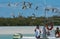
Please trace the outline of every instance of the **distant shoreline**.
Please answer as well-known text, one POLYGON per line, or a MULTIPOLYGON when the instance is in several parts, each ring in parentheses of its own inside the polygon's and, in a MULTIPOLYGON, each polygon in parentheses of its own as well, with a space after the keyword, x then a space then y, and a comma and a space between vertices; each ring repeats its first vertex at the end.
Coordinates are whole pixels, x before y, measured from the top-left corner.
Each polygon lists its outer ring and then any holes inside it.
POLYGON ((34 25, 34 26, 38 25, 43 26, 43 25, 53 23, 55 27, 56 25, 59 26, 60 24, 60 17, 56 16, 48 17, 49 18, 43 17, 35 17, 35 18, 34 20, 32 16, 25 18, 27 17, 19 16, 21 17, 9 18, 0 18, 0 26, 30 26, 34 25))
MULTIPOLYGON (((0 27, 20 27, 20 26, 0 26, 0 27)), ((54 26, 58 26, 58 25, 54 25, 54 26)), ((42 26, 42 25, 39 25, 39 26, 42 26)), ((34 25, 31 26, 33 27, 34 25)), ((25 25, 26 26, 26 25, 25 25)), ((60 26, 60 25, 59 26, 60 26)))

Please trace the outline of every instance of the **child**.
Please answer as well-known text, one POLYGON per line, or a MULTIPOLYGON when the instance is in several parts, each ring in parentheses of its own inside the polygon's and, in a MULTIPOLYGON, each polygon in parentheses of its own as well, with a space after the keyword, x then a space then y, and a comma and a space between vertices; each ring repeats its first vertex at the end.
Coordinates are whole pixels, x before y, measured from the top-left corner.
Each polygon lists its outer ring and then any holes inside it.
POLYGON ((55 37, 58 38, 60 37, 59 28, 60 27, 57 27, 55 33, 55 37))

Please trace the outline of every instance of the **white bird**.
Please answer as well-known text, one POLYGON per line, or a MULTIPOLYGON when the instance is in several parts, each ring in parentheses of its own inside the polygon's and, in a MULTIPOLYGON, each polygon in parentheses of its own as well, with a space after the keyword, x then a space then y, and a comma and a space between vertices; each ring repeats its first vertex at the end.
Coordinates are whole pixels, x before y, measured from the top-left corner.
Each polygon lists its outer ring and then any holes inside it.
POLYGON ((8 2, 8 6, 11 6, 10 2, 9 4, 8 2))
POLYGON ((28 6, 24 5, 23 4, 22 9, 26 9, 27 7, 28 6))
POLYGON ((28 2, 29 9, 30 7, 31 9, 32 3, 28 2))
POLYGON ((23 4, 24 5, 27 3, 24 1, 23 4))
POLYGON ((45 8, 45 11, 49 11, 50 9, 49 8, 45 8))
POLYGON ((35 10, 39 10, 37 9, 40 7, 36 6, 35 10))
POLYGON ((17 6, 20 4, 18 3, 13 4, 16 6, 17 6))
POLYGON ((8 3, 9 8, 10 7, 14 7, 18 6, 18 3, 8 3))

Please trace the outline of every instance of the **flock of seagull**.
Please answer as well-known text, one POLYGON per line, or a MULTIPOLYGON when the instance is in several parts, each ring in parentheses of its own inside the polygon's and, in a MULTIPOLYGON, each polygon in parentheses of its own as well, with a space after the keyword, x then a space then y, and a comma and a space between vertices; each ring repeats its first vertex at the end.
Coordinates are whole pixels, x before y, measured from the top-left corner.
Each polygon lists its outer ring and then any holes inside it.
MULTIPOLYGON (((27 2, 23 1, 23 2, 12 3, 10 2, 6 5, 9 7, 13 7, 14 6, 18 7, 20 4, 22 7, 22 9, 32 8, 33 3, 29 2, 27 2)), ((52 7, 45 6, 44 10, 47 11, 51 11, 55 13, 60 13, 60 10, 59 9, 55 7, 56 8, 52 7)), ((38 6, 34 6, 36 11, 37 10, 38 10, 40 6, 36 5, 38 6)))
MULTIPOLYGON (((22 9, 32 8, 33 3, 29 2, 22 1, 24 2, 18 2, 14 3, 10 2, 6 4, 7 3, 1 4, 0 2, 0 7, 3 7, 5 6, 8 7, 6 6, 11 7, 17 7, 22 6, 22 9)), ((35 8, 37 11, 39 7, 37 6, 35 6, 35 8)))

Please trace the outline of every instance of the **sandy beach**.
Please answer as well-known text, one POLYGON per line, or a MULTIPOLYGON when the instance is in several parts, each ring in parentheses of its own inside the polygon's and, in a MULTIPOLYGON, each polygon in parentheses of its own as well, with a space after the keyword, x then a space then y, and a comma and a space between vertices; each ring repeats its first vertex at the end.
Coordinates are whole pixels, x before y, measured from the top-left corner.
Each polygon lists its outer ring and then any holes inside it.
POLYGON ((0 27, 0 34, 13 34, 17 33, 28 34, 33 34, 34 30, 35 27, 0 27))
MULTIPOLYGON (((0 27, 0 34, 13 34, 17 33, 28 34, 34 34, 34 32, 35 26, 22 26, 18 27, 20 26, 13 27, 15 26, 9 27, 10 26, 6 27, 8 26, 4 27, 0 27)), ((41 29, 42 32, 42 28, 43 28, 42 26, 40 27, 41 29)), ((58 27, 60 28, 59 25, 58 27)), ((57 28, 52 28, 55 29, 57 28)), ((57 27, 56 25, 55 27, 57 27)))

